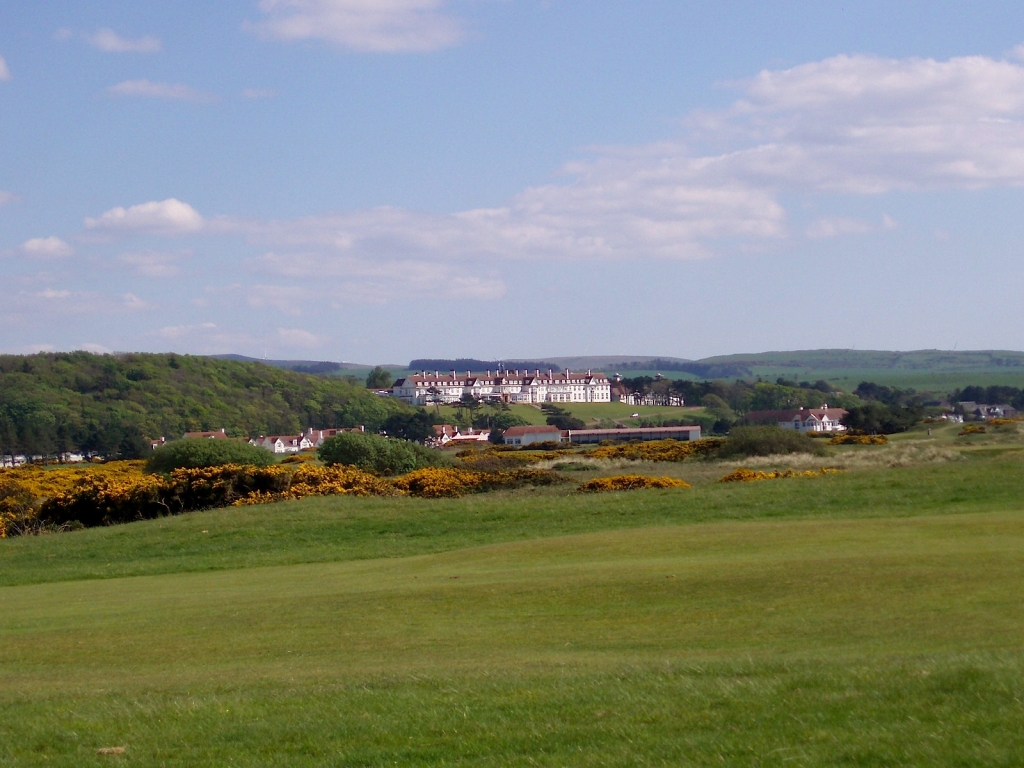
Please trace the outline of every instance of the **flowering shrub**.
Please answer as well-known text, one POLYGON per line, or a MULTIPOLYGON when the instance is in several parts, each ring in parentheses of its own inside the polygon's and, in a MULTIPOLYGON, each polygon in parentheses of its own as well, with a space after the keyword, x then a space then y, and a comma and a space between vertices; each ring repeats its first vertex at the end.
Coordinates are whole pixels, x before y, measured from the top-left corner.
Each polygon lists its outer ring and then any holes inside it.
POLYGON ((14 468, 0 469, 0 482, 8 480, 17 484, 29 492, 36 500, 40 501, 71 489, 84 477, 104 478, 115 480, 126 480, 140 476, 144 462, 140 461, 113 461, 101 464, 86 463, 71 465, 45 466, 33 464, 14 468))
POLYGON ((285 465, 296 464, 301 464, 309 462, 315 462, 317 458, 316 454, 312 452, 300 452, 285 457, 280 463, 285 465))
POLYGON ((667 462, 680 462, 690 458, 714 454, 723 442, 720 438, 707 438, 699 440, 686 442, 669 439, 657 441, 602 446, 591 451, 588 456, 600 459, 622 459, 634 461, 667 462))
POLYGON ((583 493, 620 491, 665 488, 675 488, 682 489, 693 487, 684 481, 669 477, 651 477, 639 475, 620 475, 598 478, 587 482, 580 485, 577 491, 583 493))
POLYGON ((838 434, 831 437, 829 441, 829 445, 883 445, 888 443, 888 438, 884 435, 848 434, 838 434))
POLYGON ((815 477, 843 472, 844 470, 832 467, 824 467, 818 470, 779 470, 767 472, 741 468, 721 478, 718 482, 722 483, 737 482, 749 482, 798 477, 815 477))
POLYGON ((92 475, 87 475, 78 480, 73 488, 55 495, 44 502, 39 516, 51 524, 66 524, 76 521, 87 527, 151 518, 170 512, 160 493, 166 481, 156 476, 140 474, 130 479, 122 479, 92 475))
POLYGON ((958 436, 964 436, 974 434, 982 434, 986 433, 986 427, 978 424, 967 424, 959 431, 958 436))
POLYGON ((37 508, 32 494, 24 487, 8 478, 0 478, 0 538, 22 534, 35 526, 37 519, 37 508))
POLYGON ((372 496, 395 496, 400 492, 389 482, 376 476, 353 467, 347 466, 324 467, 310 464, 303 464, 291 475, 289 487, 279 492, 256 490, 234 502, 235 506, 269 503, 285 500, 301 499, 310 496, 341 495, 372 496))
POLYGON ((483 472, 459 469, 427 468, 411 472, 393 481, 394 486, 410 495, 431 498, 456 497, 464 494, 519 487, 527 485, 537 486, 554 484, 565 481, 558 474, 545 470, 521 469, 504 472, 483 472))

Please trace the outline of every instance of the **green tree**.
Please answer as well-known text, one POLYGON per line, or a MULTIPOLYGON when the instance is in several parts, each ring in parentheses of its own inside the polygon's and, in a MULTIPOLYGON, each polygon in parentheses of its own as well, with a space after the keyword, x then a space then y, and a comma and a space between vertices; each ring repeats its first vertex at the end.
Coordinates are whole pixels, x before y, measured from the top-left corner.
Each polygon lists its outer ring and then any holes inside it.
POLYGON ((370 389, 386 389, 391 387, 393 379, 391 373, 387 370, 380 366, 376 366, 368 374, 366 380, 366 387, 370 389))
POLYGON ((421 409, 417 409, 414 413, 398 413, 391 416, 384 422, 383 429, 388 436, 395 438, 422 443, 433 435, 433 426, 436 422, 436 417, 421 409))
POLYGON ((438 451, 408 441, 389 438, 365 433, 354 432, 339 434, 324 441, 318 452, 319 459, 328 465, 347 465, 384 475, 402 474, 422 467, 439 465, 447 463, 446 457, 438 451))
POLYGON ((177 468, 196 468, 235 464, 261 466, 273 464, 273 455, 268 451, 240 440, 222 439, 192 438, 172 441, 155 450, 146 465, 146 471, 153 473, 168 473, 177 468))

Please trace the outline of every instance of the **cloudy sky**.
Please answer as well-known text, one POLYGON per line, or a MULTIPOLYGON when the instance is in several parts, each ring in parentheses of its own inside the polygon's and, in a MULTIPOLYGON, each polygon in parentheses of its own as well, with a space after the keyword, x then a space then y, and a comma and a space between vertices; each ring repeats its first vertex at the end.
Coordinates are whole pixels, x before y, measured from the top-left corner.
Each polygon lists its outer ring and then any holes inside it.
POLYGON ((1024 13, 1012 2, 711 2, 644 0, 98 0, 89 3, 0 1, 0 351, 25 352, 46 349, 145 350, 398 363, 425 356, 523 357, 578 354, 656 354, 695 358, 717 354, 821 347, 1024 349, 1024 13))

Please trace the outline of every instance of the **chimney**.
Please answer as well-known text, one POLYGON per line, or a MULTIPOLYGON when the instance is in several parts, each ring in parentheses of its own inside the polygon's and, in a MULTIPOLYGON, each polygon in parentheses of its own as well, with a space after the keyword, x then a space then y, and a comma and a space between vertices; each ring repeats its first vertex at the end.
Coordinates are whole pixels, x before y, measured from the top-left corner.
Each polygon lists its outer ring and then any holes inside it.
POLYGON ((548 369, 548 376, 549 380, 553 378, 553 373, 552 369, 548 369))
POLYGON ((434 375, 435 379, 438 378, 439 378, 439 374, 437 370, 435 370, 434 375))
POLYGON ((536 372, 535 374, 538 378, 540 375, 540 370, 538 369, 536 369, 536 372))
POLYGON ((452 379, 454 380, 456 377, 456 370, 453 369, 451 373, 452 373, 452 379))

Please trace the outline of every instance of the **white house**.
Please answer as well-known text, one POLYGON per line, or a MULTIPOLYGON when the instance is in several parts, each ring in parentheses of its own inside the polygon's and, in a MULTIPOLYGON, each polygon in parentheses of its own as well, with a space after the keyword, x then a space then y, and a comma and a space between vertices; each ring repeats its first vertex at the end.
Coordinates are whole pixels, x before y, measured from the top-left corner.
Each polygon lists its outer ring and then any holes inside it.
POLYGON ((784 412, 778 423, 779 428, 790 429, 803 433, 810 432, 834 432, 845 431, 846 427, 841 423, 841 419, 849 412, 844 409, 838 408, 830 408, 824 403, 821 408, 815 409, 802 408, 792 411, 784 412))
POLYGON ((503 371, 474 374, 469 370, 463 375, 456 371, 442 374, 438 372, 423 372, 398 379, 391 390, 393 395, 413 405, 425 405, 435 403, 456 403, 468 395, 478 400, 514 403, 562 403, 611 402, 611 386, 605 374, 590 371, 554 373, 550 370, 544 373, 537 369, 533 371, 503 371))

